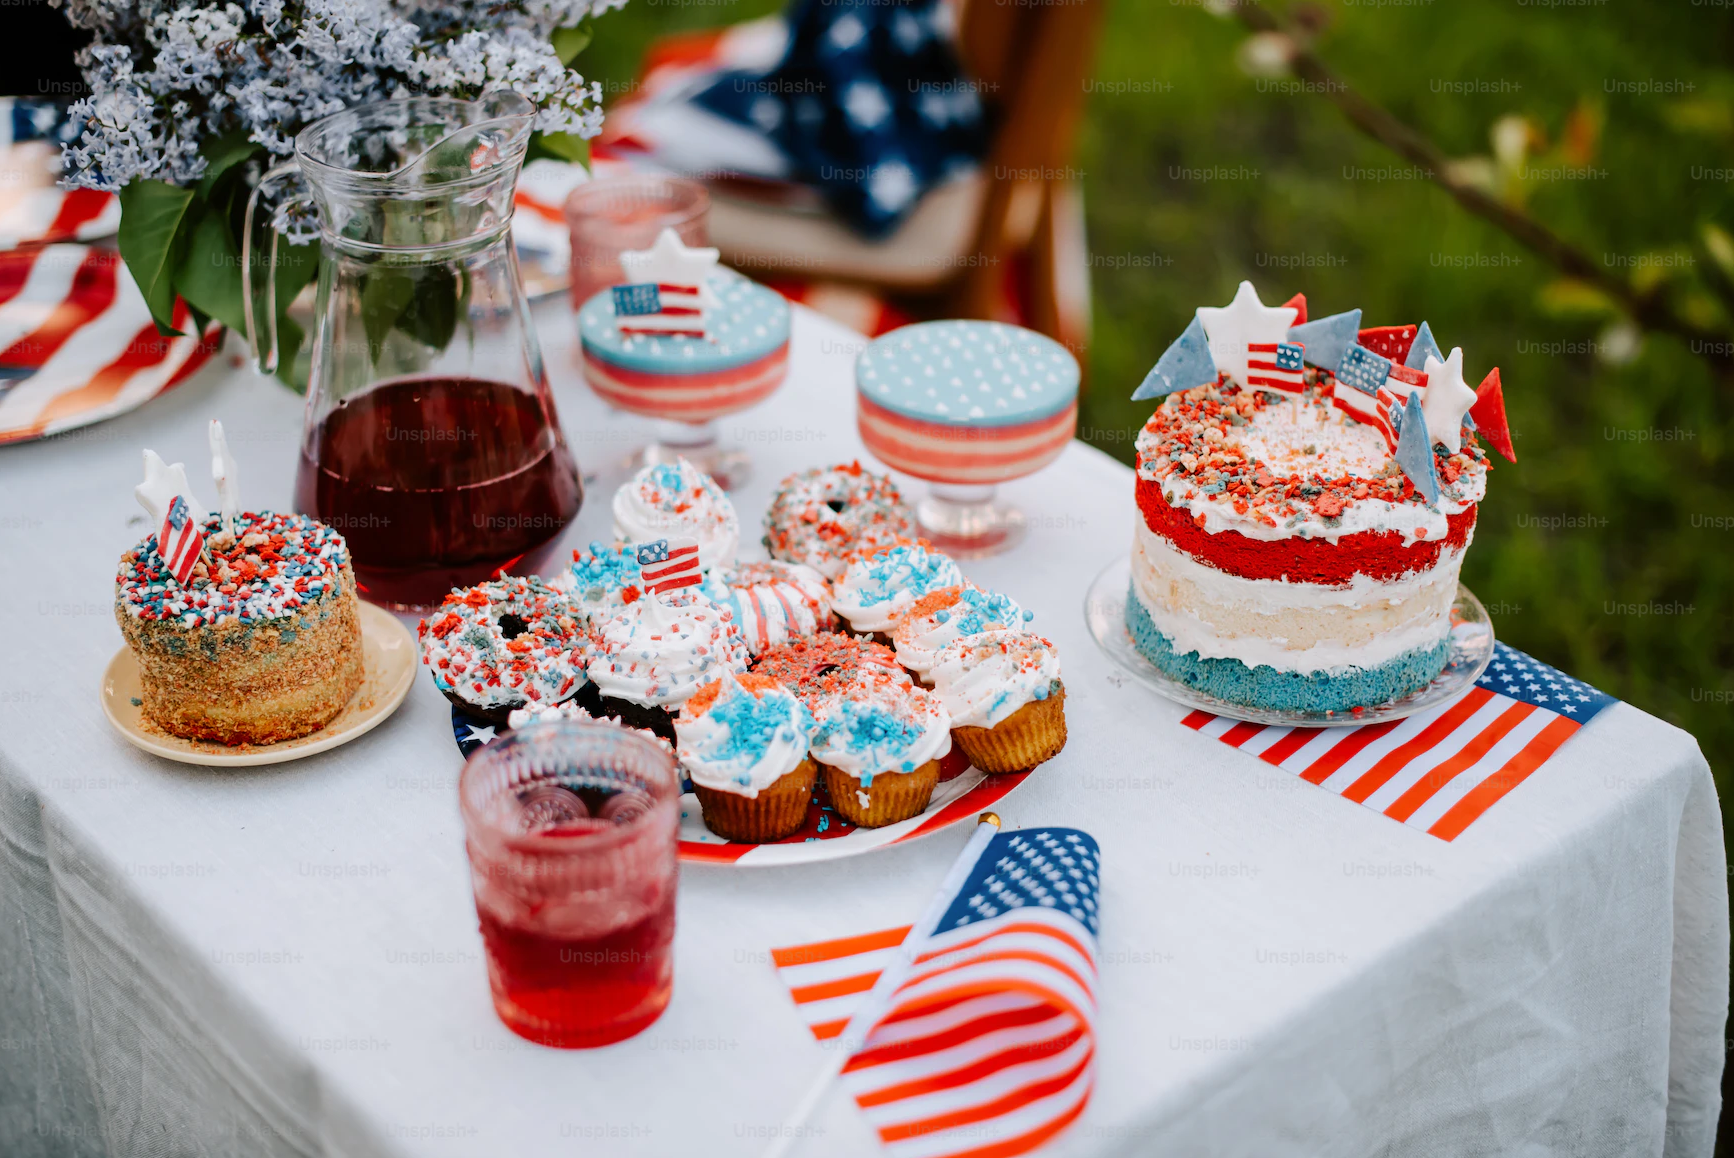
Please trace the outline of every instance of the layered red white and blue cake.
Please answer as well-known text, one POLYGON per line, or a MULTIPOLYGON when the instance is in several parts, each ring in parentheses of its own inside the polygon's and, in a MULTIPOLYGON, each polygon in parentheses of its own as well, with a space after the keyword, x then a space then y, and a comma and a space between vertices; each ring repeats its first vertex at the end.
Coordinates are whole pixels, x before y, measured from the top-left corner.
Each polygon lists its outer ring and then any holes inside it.
POLYGON ((1169 677, 1230 703, 1291 712, 1352 711, 1409 695, 1434 681, 1446 665, 1459 572, 1485 491, 1489 462, 1475 435, 1512 458, 1497 369, 1474 391, 1463 381, 1461 348, 1442 353, 1427 323, 1362 329, 1359 309, 1308 322, 1304 296, 1270 308, 1245 281, 1230 306, 1202 309, 1133 396, 1163 400, 1137 438, 1137 522, 1125 622, 1138 651, 1169 677))

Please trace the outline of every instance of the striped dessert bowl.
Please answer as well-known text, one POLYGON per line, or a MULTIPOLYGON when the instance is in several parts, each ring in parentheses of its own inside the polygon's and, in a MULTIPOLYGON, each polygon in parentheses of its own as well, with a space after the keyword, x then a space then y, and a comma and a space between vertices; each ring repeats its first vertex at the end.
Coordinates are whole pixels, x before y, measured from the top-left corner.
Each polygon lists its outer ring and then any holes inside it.
POLYGON ((1022 536, 1022 519, 1017 513, 994 502, 992 487, 1039 471, 1061 453, 1077 431, 1079 371, 1075 358, 1058 342, 1020 327, 988 321, 946 320, 903 327, 874 340, 856 361, 858 429, 869 451, 891 468, 935 484, 933 493, 916 507, 917 520, 925 536, 949 553, 976 558, 1007 549, 1022 536))

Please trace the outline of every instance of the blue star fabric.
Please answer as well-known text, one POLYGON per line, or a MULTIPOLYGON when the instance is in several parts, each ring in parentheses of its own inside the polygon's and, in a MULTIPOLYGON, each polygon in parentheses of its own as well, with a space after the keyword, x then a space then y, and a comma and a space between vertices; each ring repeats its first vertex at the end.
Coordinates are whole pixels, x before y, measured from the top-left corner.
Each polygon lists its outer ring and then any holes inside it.
POLYGON ((1096 841, 1087 834, 1068 828, 1005 831, 993 837, 936 928, 937 933, 990 919, 1017 908, 1044 907, 1068 914, 1094 935, 1099 931, 1100 851, 1096 841))
POLYGON ((795 178, 818 189, 834 212, 865 238, 883 238, 901 222, 928 190, 974 165, 986 154, 988 130, 975 83, 966 77, 949 40, 949 22, 940 0, 797 0, 785 18, 790 34, 785 58, 766 74, 725 70, 692 98, 694 103, 767 138, 788 157, 795 178))
POLYGON ((1619 700, 1593 687, 1502 643, 1496 642, 1493 659, 1476 684, 1482 688, 1567 717, 1582 725, 1619 700))

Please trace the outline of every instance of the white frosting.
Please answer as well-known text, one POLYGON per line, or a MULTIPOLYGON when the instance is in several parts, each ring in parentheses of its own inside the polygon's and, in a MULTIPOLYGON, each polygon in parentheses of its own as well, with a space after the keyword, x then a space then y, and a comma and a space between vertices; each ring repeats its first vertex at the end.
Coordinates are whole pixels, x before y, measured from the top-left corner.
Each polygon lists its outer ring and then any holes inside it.
POLYGON ((633 544, 684 535, 697 541, 702 569, 732 566, 738 546, 741 525, 733 505, 714 480, 682 457, 672 464, 646 466, 616 491, 612 501, 613 530, 616 537, 633 544))
POLYGON ((832 697, 821 703, 810 753, 817 762, 836 768, 860 781, 863 788, 869 788, 876 773, 908 773, 948 753, 951 747, 951 718, 939 698, 921 688, 907 686, 876 694, 832 697), (895 718, 895 726, 880 732, 872 726, 887 713, 895 718))
POLYGON ((1051 642, 1031 633, 1009 630, 986 632, 956 641, 941 652, 931 671, 934 690, 957 726, 993 727, 1032 701, 1048 698, 1060 685, 1061 675, 1057 654, 1051 642))
POLYGON ((928 592, 964 582, 961 572, 949 557, 916 544, 906 544, 850 563, 843 575, 833 586, 833 607, 857 633, 887 631, 901 613, 928 592))
POLYGON ((537 708, 533 707, 514 709, 508 717, 508 729, 517 729, 536 723, 570 720, 575 722, 599 724, 619 728, 654 742, 670 754, 674 755, 674 749, 667 740, 646 729, 631 727, 610 716, 594 716, 575 701, 568 701, 555 706, 537 708))
MULTIPOLYGON (((1229 529, 1251 538, 1269 541, 1298 537, 1331 540, 1364 531, 1397 531, 1407 546, 1421 539, 1437 541, 1448 535, 1448 518, 1479 502, 1486 493, 1486 464, 1475 461, 1452 483, 1441 482, 1441 495, 1437 508, 1417 501, 1391 502, 1370 497, 1351 501, 1331 523, 1307 505, 1298 503, 1298 514, 1269 526, 1258 518, 1259 510, 1235 511, 1232 494, 1204 494, 1191 474, 1176 469, 1159 480, 1164 498, 1171 506, 1204 518, 1203 529, 1212 535, 1229 529)), ((1220 445, 1237 447, 1276 475, 1315 473, 1321 477, 1376 478, 1393 463, 1382 436, 1372 427, 1356 422, 1327 404, 1296 398, 1267 405, 1242 426, 1230 426, 1220 445)), ((1146 428, 1137 439, 1141 477, 1157 479, 1154 458, 1161 436, 1146 428)))
POLYGON ((680 758, 693 781, 708 788, 753 798, 796 768, 807 758, 812 726, 811 717, 793 694, 783 687, 747 690, 730 675, 725 675, 717 699, 701 714, 690 716, 684 712, 675 722, 680 758), (751 735, 738 735, 730 719, 729 702, 743 696, 755 699, 760 725, 774 715, 774 727, 751 735))
POLYGON ((973 636, 986 631, 1019 627, 1033 618, 1006 595, 966 586, 952 603, 929 614, 918 617, 905 614, 895 626, 893 640, 898 661, 906 668, 925 676, 933 666, 940 651, 966 635, 973 636))
POLYGON ((1390 661, 1406 653, 1438 643, 1450 631, 1449 613, 1425 615, 1396 629, 1374 634, 1365 644, 1351 645, 1325 640, 1303 648, 1291 648, 1278 618, 1268 627, 1269 634, 1222 637, 1192 610, 1171 609, 1152 586, 1156 579, 1139 546, 1134 548, 1132 589, 1157 629, 1168 638, 1177 653, 1198 652, 1202 658, 1232 658, 1252 667, 1264 665, 1282 672, 1339 674, 1353 668, 1366 668, 1390 661))
POLYGON ((604 696, 613 696, 643 705, 678 709, 701 685, 721 677, 726 672, 745 672, 749 655, 729 609, 715 603, 692 587, 661 595, 646 593, 601 627, 598 653, 589 665, 587 674, 604 696))

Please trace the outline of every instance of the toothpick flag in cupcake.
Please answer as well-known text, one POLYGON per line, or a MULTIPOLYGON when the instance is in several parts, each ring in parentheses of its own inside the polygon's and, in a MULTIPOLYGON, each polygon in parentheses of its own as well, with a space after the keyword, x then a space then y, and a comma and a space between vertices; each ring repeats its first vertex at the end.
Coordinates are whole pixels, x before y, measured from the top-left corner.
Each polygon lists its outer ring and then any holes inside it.
POLYGON ((135 490, 135 496, 148 513, 157 541, 157 550, 178 582, 185 584, 190 580, 203 548, 206 513, 191 492, 183 464, 167 465, 153 450, 143 451, 145 479, 135 490))
POLYGON ((1299 312, 1293 307, 1264 307, 1251 281, 1242 281, 1232 302, 1227 307, 1199 307, 1196 314, 1209 340, 1210 353, 1217 369, 1242 386, 1250 388, 1292 389, 1287 374, 1280 372, 1279 345, 1288 344, 1288 333, 1299 312))
POLYGON ((664 228, 650 250, 622 252, 620 260, 629 282, 613 289, 616 323, 622 335, 706 338, 707 334, 707 310, 712 301, 705 281, 718 264, 718 249, 687 247, 672 228, 664 228))
POLYGON ((637 559, 640 567, 641 583, 646 590, 659 594, 702 583, 697 541, 690 538, 668 538, 642 544, 637 549, 637 559))
POLYGON ((1427 384, 1419 393, 1431 442, 1443 444, 1453 455, 1461 451, 1463 418, 1477 402, 1476 392, 1467 386, 1462 374, 1463 353, 1460 347, 1455 347, 1444 361, 1432 356, 1427 357, 1424 368, 1427 384))
POLYGON ((209 439, 212 455, 212 472, 218 495, 218 503, 224 527, 232 533, 235 529, 235 521, 240 512, 240 504, 238 488, 238 466, 227 445, 225 433, 220 421, 212 419, 209 428, 209 439))

